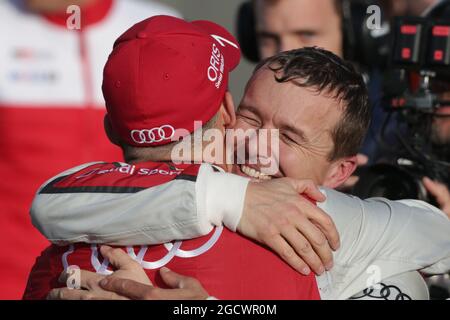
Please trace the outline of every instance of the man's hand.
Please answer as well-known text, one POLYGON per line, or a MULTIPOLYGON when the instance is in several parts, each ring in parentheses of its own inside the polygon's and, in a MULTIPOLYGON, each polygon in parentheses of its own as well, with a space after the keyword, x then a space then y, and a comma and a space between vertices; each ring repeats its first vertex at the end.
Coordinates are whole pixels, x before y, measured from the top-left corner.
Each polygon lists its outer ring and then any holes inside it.
MULTIPOLYGON (((107 246, 102 246, 100 249, 103 256, 109 260, 111 264, 118 269, 110 276, 105 276, 84 270, 80 270, 80 288, 76 289, 62 288, 54 289, 48 294, 47 299, 52 300, 123 300, 134 299, 157 300, 204 300, 208 298, 208 294, 197 280, 193 278, 180 275, 165 268, 160 269, 160 274, 163 281, 170 289, 162 289, 154 287, 141 266, 121 249, 113 249, 107 246)), ((67 280, 70 275, 68 272, 63 272, 60 277, 59 282, 66 284, 67 280)))
MULTIPOLYGON (((125 297, 120 296, 112 292, 105 291, 100 287, 99 283, 105 276, 84 270, 80 270, 79 279, 80 280, 79 289, 71 289, 67 288, 53 289, 46 298, 49 299, 68 300, 101 299, 125 299, 125 297)), ((111 264, 117 269, 113 274, 115 277, 132 280, 145 285, 151 285, 151 281, 147 276, 140 264, 134 260, 126 253, 120 249, 114 249, 108 246, 102 246, 100 250, 103 257, 108 259, 111 264)), ((66 284, 68 278, 71 274, 65 271, 64 270, 59 279, 60 283, 66 284)))
POLYGON ((203 300, 207 299, 209 295, 202 286, 199 281, 194 278, 183 276, 172 271, 164 267, 160 269, 160 274, 163 281, 172 289, 162 289, 131 280, 119 278, 113 275, 107 277, 100 282, 101 287, 105 290, 113 292, 117 295, 136 300, 203 300))
MULTIPOLYGON (((99 282, 105 277, 96 273, 84 270, 80 270, 80 279, 81 281, 79 289, 74 289, 65 287, 51 290, 47 296, 47 300, 126 300, 127 298, 118 295, 113 292, 111 292, 104 290, 99 286, 99 282)), ((63 272, 59 278, 59 282, 65 284, 69 275, 67 272, 63 272)))
POLYGON ((432 180, 426 177, 423 179, 423 183, 428 192, 433 195, 436 199, 439 205, 441 210, 450 218, 450 192, 446 185, 443 184, 432 180))
POLYGON ((333 221, 329 215, 308 200, 307 197, 314 201, 321 202, 325 200, 325 196, 319 191, 312 181, 306 180, 298 180, 287 178, 283 178, 259 183, 249 183, 246 195, 243 214, 237 229, 240 233, 248 237, 268 246, 297 271, 303 274, 309 274, 311 269, 317 274, 321 274, 326 270, 332 269, 333 261, 332 250, 337 250, 340 245, 339 235, 333 221))

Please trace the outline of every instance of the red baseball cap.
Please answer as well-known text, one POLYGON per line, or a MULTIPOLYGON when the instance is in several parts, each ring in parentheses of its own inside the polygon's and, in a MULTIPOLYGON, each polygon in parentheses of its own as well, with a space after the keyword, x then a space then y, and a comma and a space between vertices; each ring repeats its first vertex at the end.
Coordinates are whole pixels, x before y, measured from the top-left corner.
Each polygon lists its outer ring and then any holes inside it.
POLYGON ((208 21, 198 21, 188 22, 178 18, 167 16, 155 16, 134 25, 117 39, 104 69, 103 91, 110 123, 123 142, 138 147, 158 146, 172 142, 172 138, 184 136, 179 129, 184 129, 184 135, 194 132, 194 121, 200 121, 204 124, 218 112, 228 86, 229 72, 238 65, 240 58, 240 50, 237 41, 229 32, 219 25, 208 21))

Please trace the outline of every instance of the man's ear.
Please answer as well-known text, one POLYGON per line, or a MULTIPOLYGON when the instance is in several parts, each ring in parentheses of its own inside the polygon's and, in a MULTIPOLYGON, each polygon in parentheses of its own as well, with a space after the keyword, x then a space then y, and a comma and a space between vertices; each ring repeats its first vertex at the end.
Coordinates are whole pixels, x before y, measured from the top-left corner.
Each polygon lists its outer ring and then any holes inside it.
POLYGON ((353 174, 357 167, 357 156, 352 156, 354 157, 349 157, 341 159, 333 163, 327 175, 323 184, 326 187, 333 189, 337 188, 341 185, 353 174))
POLYGON ((221 110, 222 112, 223 124, 225 128, 230 128, 234 127, 236 120, 236 116, 235 107, 231 93, 227 91, 225 94, 221 110))
POLYGON ((107 114, 105 114, 104 119, 104 129, 109 140, 114 144, 120 147, 120 141, 118 137, 115 133, 112 127, 110 122, 109 115, 107 114))

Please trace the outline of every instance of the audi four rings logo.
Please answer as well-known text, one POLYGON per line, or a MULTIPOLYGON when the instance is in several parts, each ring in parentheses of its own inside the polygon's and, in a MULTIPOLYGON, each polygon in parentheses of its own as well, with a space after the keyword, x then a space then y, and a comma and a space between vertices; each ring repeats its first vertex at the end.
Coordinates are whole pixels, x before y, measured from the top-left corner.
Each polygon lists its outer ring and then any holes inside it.
POLYGON ((170 140, 175 134, 175 128, 170 125, 163 125, 163 126, 150 129, 134 130, 131 131, 131 137, 134 142, 139 144, 143 144, 148 143, 148 144, 161 142, 165 140, 170 140))

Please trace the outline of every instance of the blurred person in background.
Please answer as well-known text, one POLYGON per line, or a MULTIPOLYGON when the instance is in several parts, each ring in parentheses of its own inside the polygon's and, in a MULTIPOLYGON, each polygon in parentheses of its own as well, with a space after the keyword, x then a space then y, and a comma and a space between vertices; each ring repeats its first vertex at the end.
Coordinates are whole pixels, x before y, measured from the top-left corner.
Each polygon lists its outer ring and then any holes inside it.
POLYGON ((120 149, 111 147, 100 125, 105 112, 101 90, 102 70, 114 41, 122 31, 134 23, 150 16, 160 14, 179 15, 170 8, 150 1, 112 0, 9 0, 0 2, 0 114, 0 146, 2 153, 0 160, 0 200, 2 211, 0 218, 2 249, 0 255, 0 270, 2 289, 0 293, 0 299, 15 299, 20 298, 26 283, 28 273, 36 257, 48 243, 32 226, 28 212, 35 189, 49 176, 78 163, 101 159, 116 159, 120 154, 120 149), (80 15, 75 11, 71 5, 77 5, 80 10, 80 15))
MULTIPOLYGON (((436 111, 438 116, 433 119, 431 141, 436 149, 440 150, 440 160, 450 163, 450 79, 446 79, 445 81, 441 80, 432 80, 432 90, 435 90, 439 94, 440 100, 444 101, 447 103, 436 111)), ((434 181, 429 178, 424 178, 423 182, 428 192, 434 196, 442 211, 444 211, 450 218, 450 192, 449 190, 450 180, 445 183, 434 181)))
POLYGON ((342 7, 341 9, 341 0, 254 0, 253 5, 255 16, 255 25, 258 44, 259 56, 263 59, 274 55, 279 52, 309 46, 318 46, 333 52, 343 58, 342 7))

